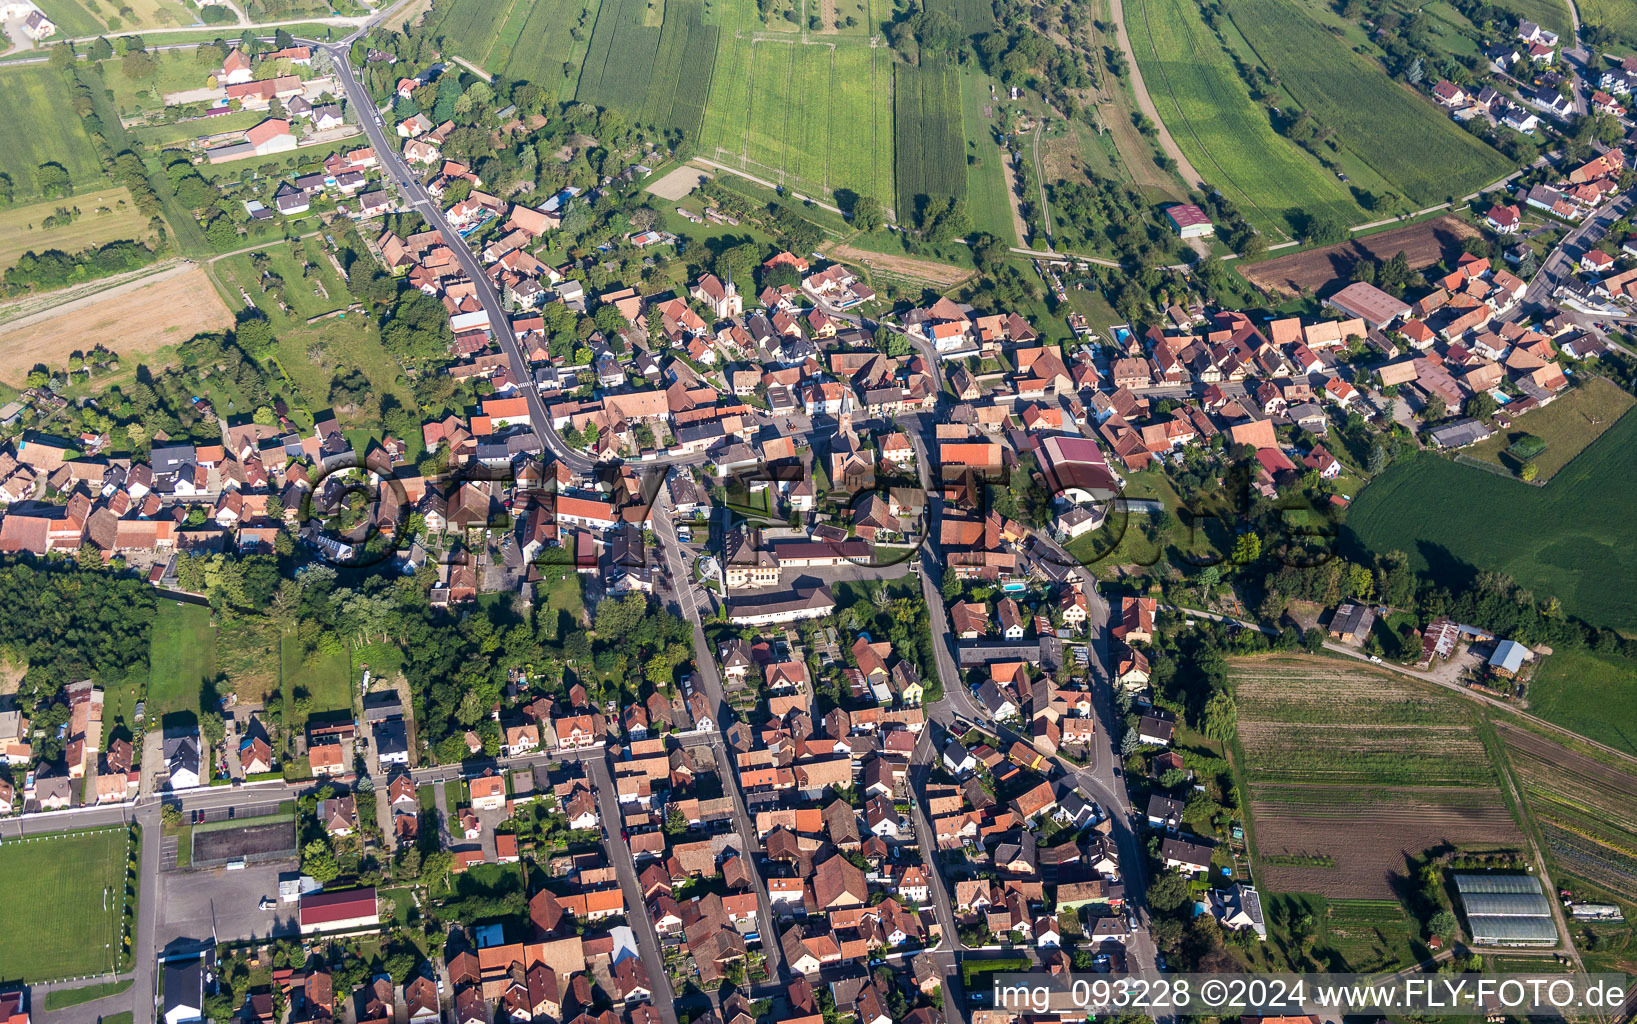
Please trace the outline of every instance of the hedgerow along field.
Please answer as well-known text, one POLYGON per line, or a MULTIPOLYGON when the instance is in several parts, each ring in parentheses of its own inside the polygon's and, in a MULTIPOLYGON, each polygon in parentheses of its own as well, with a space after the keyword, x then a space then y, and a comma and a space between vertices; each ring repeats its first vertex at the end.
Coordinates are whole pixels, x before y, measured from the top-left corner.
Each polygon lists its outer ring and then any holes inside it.
POLYGON ((1513 849, 1523 838, 1498 791, 1499 779, 1468 703, 1424 684, 1369 667, 1317 656, 1284 655, 1231 661, 1228 675, 1239 707, 1235 762, 1249 801, 1260 879, 1272 891, 1316 892, 1339 898, 1391 898, 1393 877, 1404 872, 1407 859, 1444 842, 1467 849, 1513 849))
POLYGON ((94 147, 73 104, 62 101, 67 85, 60 72, 46 67, 31 66, 0 70, 0 94, 6 97, 7 116, 0 118, 0 171, 10 176, 17 200, 40 196, 36 175, 41 165, 52 161, 66 170, 76 190, 106 181, 94 147))
POLYGON ((127 857, 131 847, 129 831, 122 827, 71 834, 8 839, 0 863, 0 962, 5 964, 7 978, 34 981, 79 977, 118 970, 122 951, 122 914, 125 896, 127 857))
POLYGON ((1273 130, 1266 108, 1254 101, 1228 54, 1202 18, 1197 4, 1183 0, 1132 0, 1126 8, 1127 28, 1143 79, 1162 118, 1194 167, 1238 206, 1243 214, 1260 228, 1294 236, 1305 214, 1329 213, 1345 224, 1362 220, 1361 211, 1342 184, 1305 151, 1273 130))
POLYGON ((1407 552, 1416 571, 1430 571, 1452 590, 1483 569, 1507 573, 1541 600, 1556 595, 1566 613, 1597 625, 1626 630, 1637 628, 1637 548, 1629 543, 1629 511, 1637 500, 1637 417, 1626 415, 1541 488, 1430 454, 1400 461, 1370 482, 1350 508, 1342 534, 1342 549, 1355 558, 1396 549, 1407 552))
POLYGON ((895 82, 896 156, 899 218, 903 219, 916 209, 917 196, 964 197, 966 189, 966 166, 964 156, 964 136, 957 70, 945 62, 925 60, 919 67, 898 66, 895 82))
POLYGON ((1418 205, 1440 202, 1452 195, 1462 197, 1500 178, 1514 169, 1503 155, 1463 130, 1427 99, 1392 81, 1378 64, 1358 55, 1289 0, 1226 0, 1227 11, 1264 66, 1276 73, 1284 88, 1318 122, 1335 133, 1336 140, 1418 205))
POLYGON ((1572 749, 1520 727, 1502 723, 1496 727, 1547 854, 1559 869, 1607 889, 1609 894, 1628 898, 1637 890, 1637 773, 1587 752, 1572 749))

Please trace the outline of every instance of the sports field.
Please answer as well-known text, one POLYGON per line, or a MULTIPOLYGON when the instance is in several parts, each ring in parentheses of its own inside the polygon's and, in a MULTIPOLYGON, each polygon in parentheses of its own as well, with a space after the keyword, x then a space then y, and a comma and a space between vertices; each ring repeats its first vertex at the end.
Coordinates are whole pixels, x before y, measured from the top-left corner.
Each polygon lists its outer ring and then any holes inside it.
POLYGON ((36 174, 41 164, 52 162, 62 165, 77 187, 87 187, 104 181, 97 155, 72 104, 64 101, 66 87, 60 73, 44 66, 0 69, 0 95, 4 95, 7 116, 0 119, 0 171, 11 177, 17 199, 39 196, 36 174))
POLYGON ((150 723, 172 714, 199 714, 202 687, 215 676, 216 629, 211 623, 211 609, 205 606, 162 601, 157 607, 151 642, 147 716, 150 723))
POLYGON ((1198 5, 1180 0, 1131 0, 1126 8, 1127 27, 1145 83, 1164 121, 1193 166, 1260 227, 1291 235, 1298 229, 1299 215, 1328 212, 1347 224, 1365 219, 1344 186, 1311 156, 1273 130, 1266 108, 1254 101, 1227 52, 1202 19, 1198 5))
POLYGON ((127 189, 122 186, 81 193, 66 199, 53 199, 0 211, 0 270, 12 266, 24 252, 57 249, 71 253, 116 240, 144 240, 149 237, 148 218, 137 210, 127 189), (45 228, 42 222, 62 208, 79 211, 79 216, 67 225, 45 228))
POLYGON ((1345 41, 1327 31, 1291 0, 1232 0, 1226 9, 1263 64, 1276 73, 1286 91, 1345 147, 1418 205, 1441 202, 1451 195, 1463 196, 1502 177, 1513 169, 1503 155, 1464 131, 1430 101, 1390 79, 1379 65, 1353 52, 1345 41))
POLYGON ((0 857, 0 960, 7 978, 32 982, 76 977, 118 970, 121 950, 121 929, 129 839, 129 832, 123 827, 76 834, 7 839, 0 857))
POLYGON ((1366 486, 1349 511, 1342 535, 1343 548, 1356 557, 1397 549, 1407 552, 1415 569, 1432 572, 1443 586, 1458 590, 1479 570, 1507 572, 1539 600, 1558 596, 1565 612, 1594 624, 1628 631, 1637 628, 1637 549, 1630 544, 1630 509, 1637 500, 1637 417, 1625 416, 1544 486, 1536 487, 1426 453, 1397 463, 1366 486), (1473 510, 1482 509, 1481 528, 1474 528, 1473 510))
POLYGON ((1228 673, 1239 709, 1235 764, 1249 797, 1260 884, 1276 892, 1318 892, 1330 897, 1390 898, 1408 860, 1437 845, 1492 849, 1521 843, 1521 833, 1499 793, 1496 770, 1467 703, 1433 687, 1361 665, 1326 657, 1286 655, 1232 660, 1228 673))

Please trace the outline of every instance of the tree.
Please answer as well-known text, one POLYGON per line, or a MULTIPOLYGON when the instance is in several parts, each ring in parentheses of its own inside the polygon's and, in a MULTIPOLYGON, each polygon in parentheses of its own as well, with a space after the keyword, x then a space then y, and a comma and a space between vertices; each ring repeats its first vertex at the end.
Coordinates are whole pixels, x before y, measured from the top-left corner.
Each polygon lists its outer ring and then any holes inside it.
POLYGON ((1436 913, 1428 920, 1427 925, 1430 934, 1436 935, 1447 938, 1451 936, 1456 932, 1458 925, 1455 915, 1448 909, 1442 909, 1436 913))
POLYGON ((978 270, 985 275, 992 276, 998 274, 1005 265, 1010 253, 1004 241, 990 234, 984 233, 978 235, 972 242, 971 249, 978 270))
POLYGON ((36 172, 36 179, 39 190, 43 195, 50 197, 64 197, 72 194, 72 180, 67 170, 61 164, 54 162, 47 162, 39 165, 36 172))
POLYGON ((1520 468, 1519 475, 1520 479, 1526 482, 1530 482, 1536 479, 1538 475, 1538 465, 1533 459, 1524 463, 1520 468))
POLYGON ((1237 709, 1232 696, 1225 692, 1217 692, 1206 702, 1203 718, 1203 731, 1209 739, 1225 742, 1232 736, 1236 727, 1237 709))
POLYGON ((1302 235, 1303 243, 1324 245, 1339 242, 1346 238, 1348 234, 1347 226, 1334 215, 1327 213, 1319 213, 1308 216, 1302 235))
POLYGON ((1155 873, 1150 879, 1147 895, 1147 901, 1150 909, 1162 914, 1177 909, 1189 898, 1189 890, 1187 881, 1177 873, 1168 870, 1155 873))
POLYGON ((851 211, 852 221, 855 227, 863 231, 872 232, 884 227, 884 217, 880 201, 873 196, 861 195, 854 200, 851 211))

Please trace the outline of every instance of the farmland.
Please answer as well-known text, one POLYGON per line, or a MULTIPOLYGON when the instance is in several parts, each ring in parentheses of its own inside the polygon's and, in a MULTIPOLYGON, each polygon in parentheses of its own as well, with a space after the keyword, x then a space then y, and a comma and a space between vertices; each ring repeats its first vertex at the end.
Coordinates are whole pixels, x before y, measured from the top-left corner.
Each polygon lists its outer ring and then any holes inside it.
POLYGON ((126 828, 113 828, 62 836, 53 835, 7 840, 5 857, 0 857, 0 961, 6 964, 7 978, 29 981, 79 977, 118 969, 127 856, 131 845, 126 828))
POLYGON ((1506 572, 1540 599, 1556 595, 1566 613, 1595 624, 1630 630, 1637 627, 1637 553, 1628 542, 1628 509, 1637 497, 1637 417, 1625 416, 1541 489, 1428 454, 1399 462, 1369 483, 1350 509, 1342 535, 1343 550, 1358 553, 1404 550, 1417 571, 1434 571, 1442 585, 1457 589, 1479 570, 1506 572), (1485 530, 1473 532, 1468 525, 1472 509, 1485 509, 1485 530))
POLYGON ((1533 459, 1538 471, 1537 482, 1549 480, 1620 419, 1637 401, 1606 378, 1591 375, 1579 387, 1543 407, 1531 411, 1519 418, 1511 429, 1502 431, 1468 449, 1467 455, 1502 466, 1510 472, 1517 472, 1522 462, 1505 450, 1522 436, 1531 435, 1547 443, 1545 451, 1533 459))
POLYGON ((427 32, 442 39, 450 52, 494 73, 535 83, 566 99, 571 96, 597 12, 597 0, 455 0, 437 5, 427 24, 427 32), (571 65, 571 73, 565 74, 564 63, 571 65))
POLYGON ((1466 703, 1399 676, 1320 657, 1281 656, 1232 661, 1229 676, 1240 707, 1236 766, 1248 791, 1263 882, 1273 891, 1318 892, 1334 898, 1391 898, 1391 878, 1403 871, 1407 859, 1442 843, 1464 848, 1511 847, 1522 838, 1497 790, 1498 778, 1466 703))
MULTIPOLYGON (((1533 21, 1545 28, 1567 38, 1572 28, 1569 9, 1565 0, 1499 0, 1493 6, 1499 10, 1508 12, 1519 18, 1533 21)), ((1601 0, 1592 0, 1591 4, 1583 1, 1580 5, 1585 19, 1596 22, 1589 12, 1597 10, 1601 0)), ((1619 5, 1624 17, 1630 21, 1631 13, 1628 5, 1619 5)))
POLYGON ((671 0, 667 5, 654 66, 642 107, 642 121, 655 125, 676 128, 696 138, 700 128, 710 85, 713 61, 697 59, 699 54, 715 54, 720 29, 702 22, 702 5, 694 0, 671 0))
MULTIPOLYGON (((1633 12, 1631 5, 1623 0, 1580 0, 1579 9, 1584 23, 1605 28, 1627 45, 1637 45, 1637 13, 1633 12)), ((1510 0, 1501 6, 1510 8, 1513 4, 1510 0)))
POLYGON ((172 0, 36 0, 37 5, 58 25, 58 35, 64 37, 94 36, 109 32, 149 28, 186 26, 196 24, 199 19, 183 5, 172 0))
MULTIPOLYGON (((723 24, 700 135, 700 155, 775 181, 823 191, 846 189, 880 198, 891 206, 893 177, 889 159, 893 130, 891 99, 892 62, 887 52, 844 38, 812 46, 796 39, 751 39, 743 22, 723 24), (743 27, 747 36, 734 35, 735 27, 743 27)), ((731 5, 719 2, 712 6, 721 14, 732 14, 731 5)))
POLYGON ((1307 291, 1323 294, 1351 280, 1352 269, 1362 260, 1386 261, 1402 250, 1412 269, 1421 269, 1443 260, 1458 257, 1463 238, 1479 236, 1479 232, 1469 224, 1454 217, 1444 216, 1403 227, 1358 237, 1342 243, 1266 260, 1241 267, 1239 272, 1253 284, 1291 296, 1307 291))
POLYGON ((942 11, 954 19, 959 26, 962 34, 971 37, 991 31, 995 28, 995 22, 993 6, 990 0, 939 0, 928 5, 928 9, 942 11))
POLYGON ((1264 66, 1277 75, 1286 91, 1320 124, 1334 132, 1337 144, 1353 153, 1418 206, 1443 201, 1447 196, 1467 194, 1505 175, 1511 168, 1503 156, 1460 128, 1428 101, 1391 80, 1375 63, 1352 52, 1347 45, 1288 0, 1233 0, 1227 11, 1264 66), (1381 145, 1382 139, 1393 139, 1393 145, 1381 145))
POLYGON ((1606 745, 1637 755, 1637 684, 1637 663, 1612 655, 1603 656, 1580 651, 1559 650, 1546 658, 1528 688, 1529 709, 1538 716, 1606 745))
POLYGON ((995 235, 1011 245, 1019 244, 1009 195, 1010 181, 1005 151, 994 142, 994 102, 990 99, 992 82, 988 77, 971 71, 962 71, 960 81, 968 154, 977 161, 967 164, 967 202, 974 229, 995 235))
POLYGON ((71 352, 90 347, 86 339, 98 338, 121 355, 146 355, 168 345, 177 344, 202 331, 224 328, 232 323, 231 315, 211 288, 201 269, 176 267, 4 324, 8 343, 0 360, 0 381, 19 383, 36 363, 61 366, 71 352))
POLYGON ((11 208, 0 213, 0 270, 11 266, 25 252, 58 249, 71 253, 119 239, 149 239, 148 218, 137 211, 128 190, 122 186, 83 193, 71 197, 11 208), (78 209, 81 215, 70 224, 47 229, 39 223, 60 208, 78 209))
POLYGON ((953 67, 943 64, 924 64, 918 67, 899 66, 895 79, 894 111, 897 128, 895 145, 899 216, 905 217, 916 208, 916 196, 964 197, 966 187, 959 75, 953 67))
POLYGON ((1330 213, 1347 224, 1360 219, 1360 212, 1340 182, 1300 148, 1274 131, 1266 110, 1253 99, 1225 49, 1203 21, 1197 5, 1179 0, 1134 0, 1127 9, 1127 26, 1141 71, 1160 113, 1192 164, 1260 226, 1293 235, 1306 213, 1330 213))
POLYGON ((630 111, 641 111, 650 82, 654 79, 655 61, 662 31, 659 25, 644 24, 648 9, 646 0, 607 0, 599 9, 594 29, 581 70, 575 100, 630 111))
POLYGON ((1611 765, 1517 727, 1502 724, 1497 728, 1547 853, 1561 869, 1622 896, 1637 890, 1637 774, 1611 765))
POLYGON ((76 187, 84 187, 104 180, 94 148, 72 104, 61 101, 65 86, 59 72, 45 67, 33 66, 0 70, 0 92, 6 96, 9 117, 0 120, 0 171, 11 177, 18 199, 40 195, 35 174, 41 165, 52 161, 63 167, 76 187))

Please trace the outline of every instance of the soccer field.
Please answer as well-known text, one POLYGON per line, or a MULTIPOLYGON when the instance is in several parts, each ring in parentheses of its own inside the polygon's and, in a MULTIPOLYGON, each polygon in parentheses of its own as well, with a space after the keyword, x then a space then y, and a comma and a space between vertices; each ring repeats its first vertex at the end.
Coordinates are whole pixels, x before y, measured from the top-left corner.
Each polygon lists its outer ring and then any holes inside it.
POLYGON ((123 827, 84 833, 8 839, 0 845, 0 960, 5 978, 35 982, 103 973, 118 968, 129 834, 123 827))

